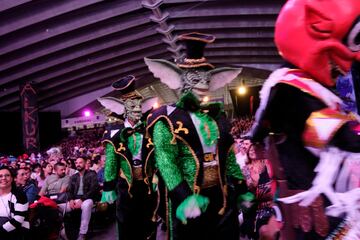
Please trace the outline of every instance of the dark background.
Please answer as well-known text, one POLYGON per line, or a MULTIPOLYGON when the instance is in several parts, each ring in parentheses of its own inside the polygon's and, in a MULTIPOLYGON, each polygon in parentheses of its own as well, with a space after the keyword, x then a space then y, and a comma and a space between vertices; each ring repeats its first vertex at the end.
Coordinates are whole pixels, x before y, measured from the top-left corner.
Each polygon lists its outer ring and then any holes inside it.
POLYGON ((261 90, 261 86, 258 86, 254 87, 247 87, 247 92, 243 95, 239 95, 238 90, 239 89, 230 90, 232 101, 234 105, 234 109, 235 117, 242 117, 251 116, 255 115, 256 111, 259 106, 260 101, 259 96, 259 91, 261 90), (252 112, 251 110, 251 96, 253 99, 253 103, 252 112))
MULTIPOLYGON (((22 132, 22 121, 20 112, 0 112, 0 153, 8 154, 17 155, 24 153, 23 149, 22 132)), ((62 138, 61 125, 61 117, 60 112, 39 112, 39 134, 40 150, 43 150, 55 143, 56 143, 62 138)))

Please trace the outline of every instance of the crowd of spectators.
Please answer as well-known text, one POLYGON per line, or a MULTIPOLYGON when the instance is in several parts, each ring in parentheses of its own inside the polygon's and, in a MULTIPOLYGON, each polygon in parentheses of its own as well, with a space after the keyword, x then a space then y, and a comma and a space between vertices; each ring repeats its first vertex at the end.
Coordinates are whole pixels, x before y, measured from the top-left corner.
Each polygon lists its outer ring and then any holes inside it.
MULTIPOLYGON (((104 130, 100 128, 74 132, 64 139, 53 148, 43 153, 27 155, 23 154, 17 158, 11 157, 1 157, 0 161, 5 172, 10 171, 12 188, 17 189, 21 189, 25 196, 27 207, 42 196, 45 196, 57 202, 59 208, 63 213, 72 211, 78 209, 82 210, 79 239, 84 239, 87 231, 92 208, 100 191, 104 178, 105 153, 100 141, 104 130), (83 179, 83 185, 79 185, 80 179, 83 179)), ((242 169, 246 181, 251 190, 254 194, 261 208, 256 208, 252 218, 247 217, 247 219, 252 219, 252 224, 259 220, 259 214, 261 209, 268 209, 272 207, 273 182, 271 180, 272 171, 269 162, 264 154, 253 154, 254 147, 246 135, 251 128, 254 120, 252 117, 236 118, 232 122, 233 126, 231 132, 235 140, 235 152, 237 156, 238 163, 242 169)), ((1 187, 4 179, 8 174, 0 174, 0 183, 1 187)), ((7 231, 8 223, 3 223, 1 231, 7 231)), ((21 227, 21 233, 27 228, 21 227)), ((5 213, 0 212, 0 219, 5 213)), ((21 201, 25 198, 18 197, 21 201)))
POLYGON ((238 139, 246 135, 253 125, 254 119, 253 117, 243 117, 239 118, 236 118, 232 120, 232 126, 231 133, 234 138, 234 139, 238 139))
POLYGON ((94 129, 88 129, 74 133, 64 139, 54 147, 44 152, 36 154, 23 154, 16 158, 12 156, 0 156, 0 196, 1 200, 0 204, 4 204, 0 209, 0 229, 1 239, 26 239, 27 232, 31 226, 28 221, 29 211, 31 214, 31 206, 36 206, 37 203, 43 201, 41 197, 46 197, 56 202, 64 212, 69 212, 74 209, 81 209, 85 215, 81 217, 81 225, 78 239, 84 239, 94 203, 100 195, 101 187, 104 180, 104 168, 105 160, 104 149, 101 145, 101 140, 103 129, 98 128, 94 129), (10 208, 7 204, 14 200, 15 210, 18 203, 26 218, 17 216, 6 210, 10 208), (19 223, 14 222, 16 218, 19 223))

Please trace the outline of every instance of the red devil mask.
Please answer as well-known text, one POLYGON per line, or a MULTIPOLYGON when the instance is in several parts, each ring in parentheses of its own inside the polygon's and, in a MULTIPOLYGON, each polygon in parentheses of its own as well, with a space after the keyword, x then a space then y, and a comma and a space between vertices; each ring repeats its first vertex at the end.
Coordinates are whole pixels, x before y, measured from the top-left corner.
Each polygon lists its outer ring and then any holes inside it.
POLYGON ((336 77, 339 72, 344 74, 350 70, 351 65, 354 60, 360 61, 360 0, 289 0, 282 9, 276 22, 275 35, 275 42, 282 57, 291 63, 297 66, 309 74, 317 81, 327 86, 334 86, 336 77))

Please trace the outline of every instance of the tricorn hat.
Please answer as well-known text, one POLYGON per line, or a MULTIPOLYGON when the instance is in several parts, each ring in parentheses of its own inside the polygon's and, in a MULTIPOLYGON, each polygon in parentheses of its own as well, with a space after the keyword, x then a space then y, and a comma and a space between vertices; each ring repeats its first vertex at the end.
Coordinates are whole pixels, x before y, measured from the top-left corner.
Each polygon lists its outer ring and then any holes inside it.
POLYGON ((191 33, 183 34, 178 37, 178 40, 183 41, 185 42, 186 48, 186 56, 181 62, 177 63, 178 66, 182 68, 193 68, 204 67, 212 69, 215 67, 207 61, 207 60, 204 56, 204 49, 207 43, 211 43, 214 42, 215 38, 213 35, 204 34, 202 33, 193 32, 191 33))
POLYGON ((113 88, 121 93, 120 98, 123 99, 138 98, 142 98, 135 90, 135 80, 136 78, 132 75, 128 75, 114 82, 112 85, 113 88))

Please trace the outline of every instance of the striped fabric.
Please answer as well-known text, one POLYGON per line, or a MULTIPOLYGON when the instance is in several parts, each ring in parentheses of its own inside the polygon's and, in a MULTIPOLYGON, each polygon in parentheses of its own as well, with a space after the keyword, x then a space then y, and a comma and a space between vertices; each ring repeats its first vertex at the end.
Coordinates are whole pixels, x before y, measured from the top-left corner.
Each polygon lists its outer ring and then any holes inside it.
POLYGON ((28 216, 28 212, 29 204, 27 200, 27 198, 25 194, 22 190, 15 188, 13 188, 11 192, 12 194, 9 202, 11 219, 7 222, 0 226, 0 232, 9 232, 13 231, 22 227, 27 229, 31 228, 30 227, 28 216))

